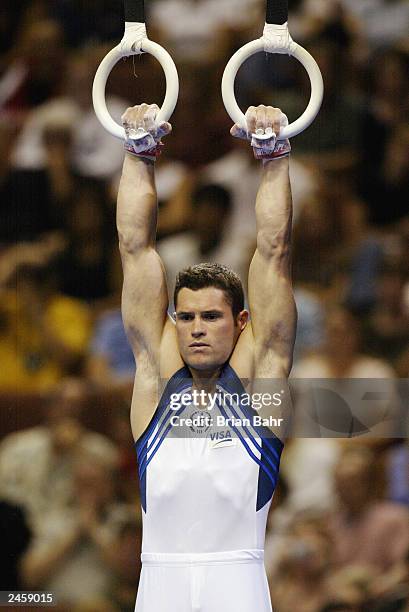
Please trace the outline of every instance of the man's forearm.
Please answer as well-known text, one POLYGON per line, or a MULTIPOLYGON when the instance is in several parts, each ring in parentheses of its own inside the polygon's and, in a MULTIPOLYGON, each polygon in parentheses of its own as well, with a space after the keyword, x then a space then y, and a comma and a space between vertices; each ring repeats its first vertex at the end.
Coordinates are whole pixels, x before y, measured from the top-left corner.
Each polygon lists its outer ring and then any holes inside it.
POLYGON ((124 161, 118 195, 117 216, 117 226, 120 244, 125 250, 134 251, 154 244, 157 219, 157 197, 154 176, 154 163, 126 153, 124 161))
POLYGON ((289 158, 285 157, 280 159, 272 160, 264 163, 262 178, 256 201, 257 243, 258 249, 266 253, 270 252, 289 243, 292 218, 292 205, 291 190, 289 178, 289 158))

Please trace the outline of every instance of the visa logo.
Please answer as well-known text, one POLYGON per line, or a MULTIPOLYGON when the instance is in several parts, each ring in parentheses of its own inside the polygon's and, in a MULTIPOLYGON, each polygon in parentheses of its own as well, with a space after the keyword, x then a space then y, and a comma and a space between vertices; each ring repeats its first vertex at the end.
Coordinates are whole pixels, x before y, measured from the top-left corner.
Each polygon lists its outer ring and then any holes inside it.
POLYGON ((213 441, 233 439, 229 429, 225 431, 219 431, 210 433, 210 439, 213 441))

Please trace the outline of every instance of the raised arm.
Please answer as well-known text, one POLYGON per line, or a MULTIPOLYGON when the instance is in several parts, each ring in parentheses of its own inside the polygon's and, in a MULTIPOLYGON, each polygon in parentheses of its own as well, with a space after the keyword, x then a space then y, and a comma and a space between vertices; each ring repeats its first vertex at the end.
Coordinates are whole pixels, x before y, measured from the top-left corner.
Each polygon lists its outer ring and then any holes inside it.
MULTIPOLYGON (((117 216, 117 226, 124 278, 122 296, 122 314, 125 328, 139 367, 149 366, 150 369, 159 367, 159 350, 167 316, 168 298, 164 268, 155 248, 155 240, 157 217, 157 198, 154 177, 154 164, 152 159, 140 157, 126 151, 118 195, 117 216)), ((123 122, 128 134, 135 135, 138 128, 143 127, 148 131, 152 124, 158 107, 146 104, 128 109, 123 117, 123 122)))
MULTIPOLYGON (((287 377, 291 369, 297 317, 291 282, 291 244, 292 202, 289 175, 289 143, 281 142, 272 159, 263 159, 263 175, 256 202, 257 247, 250 266, 248 288, 251 319, 254 340, 255 358, 255 378, 278 378, 287 377)), ((282 113, 277 109, 261 106, 251 112, 248 121, 250 131, 263 130, 272 127, 275 133, 279 135, 282 113)))

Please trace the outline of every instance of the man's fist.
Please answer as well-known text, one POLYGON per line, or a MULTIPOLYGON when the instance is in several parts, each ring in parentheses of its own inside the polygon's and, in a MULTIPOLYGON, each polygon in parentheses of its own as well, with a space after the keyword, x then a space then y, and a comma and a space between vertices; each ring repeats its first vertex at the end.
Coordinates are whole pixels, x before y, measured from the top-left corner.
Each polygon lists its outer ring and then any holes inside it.
POLYGON ((122 121, 126 134, 125 149, 129 152, 135 155, 153 160, 159 156, 162 145, 161 138, 169 134, 172 129, 170 123, 164 122, 158 126, 156 120, 160 108, 155 104, 149 105, 145 103, 128 108, 122 116, 122 121))
POLYGON ((288 120, 286 116, 280 109, 269 106, 259 105, 258 107, 250 106, 245 115, 247 126, 247 131, 236 124, 231 128, 231 134, 235 137, 250 140, 253 148, 254 154, 257 159, 267 160, 285 156, 289 154, 291 150, 291 146, 289 140, 277 140, 282 128, 288 125, 288 120))

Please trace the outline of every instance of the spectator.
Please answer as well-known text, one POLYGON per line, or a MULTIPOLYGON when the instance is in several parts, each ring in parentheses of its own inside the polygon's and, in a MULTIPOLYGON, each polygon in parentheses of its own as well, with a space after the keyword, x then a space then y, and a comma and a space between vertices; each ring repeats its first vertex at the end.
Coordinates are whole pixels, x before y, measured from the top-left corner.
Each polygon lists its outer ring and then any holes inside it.
POLYGON ((119 308, 115 308, 104 312, 98 319, 96 323, 90 345, 90 353, 88 358, 87 367, 88 375, 93 382, 103 387, 126 386, 133 382, 135 374, 135 359, 124 330, 121 312, 119 308))
POLYGON ((10 53, 7 68, 0 81, 0 86, 2 94, 0 98, 0 114, 19 122, 29 110, 43 103, 58 92, 64 73, 64 51, 63 30, 56 21, 47 18, 43 18, 32 22, 27 20, 23 26, 14 48, 10 53))
POLYGON ((288 481, 288 496, 286 508, 288 513, 293 514, 306 511, 324 512, 333 509, 335 501, 332 473, 340 453, 340 447, 337 441, 329 437, 320 439, 301 436, 295 437, 287 444, 285 451, 285 461, 282 462, 281 471, 288 481))
POLYGON ((390 570, 394 564, 403 560, 409 546, 409 512, 405 507, 388 501, 374 499, 374 458, 369 448, 349 448, 340 459, 335 470, 335 484, 339 503, 339 507, 329 519, 328 524, 334 544, 334 563, 340 568, 352 564, 367 566, 380 573, 390 570))
POLYGON ((58 263, 59 281, 61 293, 69 297, 89 302, 110 297, 112 293, 112 268, 115 221, 113 209, 110 210, 106 183, 102 181, 91 179, 78 178, 73 184, 73 188, 65 208, 60 215, 65 217, 65 227, 67 238, 67 243, 58 263))
POLYGON ((60 211, 72 189, 72 181, 69 154, 72 138, 72 125, 77 119, 76 109, 69 103, 52 101, 43 105, 31 114, 13 145, 13 149, 10 153, 8 167, 4 169, 4 175, 1 190, 2 199, 1 206, 1 227, 0 240, 6 244, 18 241, 33 241, 52 231, 63 229, 63 216, 60 211), (41 124, 40 131, 37 124, 41 124))
POLYGON ((330 542, 327 535, 312 524, 301 520, 293 525, 288 536, 283 542, 283 550, 276 574, 270 577, 270 589, 273 603, 279 612, 316 612, 325 600, 327 575, 330 562, 330 542))
POLYGON ((379 277, 377 287, 377 301, 374 309, 370 316, 366 333, 369 345, 373 353, 385 357, 393 364, 409 344, 409 310, 404 300, 404 290, 407 273, 405 268, 398 263, 389 265, 386 261, 379 277))
MULTIPOLYGON (((34 110, 29 116, 17 140, 13 156, 13 167, 19 170, 44 170, 51 166, 51 170, 55 169, 58 160, 61 170, 68 167, 83 176, 103 180, 111 179, 121 168, 123 157, 123 148, 120 142, 112 140, 112 136, 103 129, 94 113, 91 94, 93 77, 100 61, 105 53, 105 48, 97 47, 69 57, 68 71, 71 77, 64 82, 64 90, 34 110), (51 155, 44 136, 50 128, 69 129, 71 141, 64 146, 53 150, 51 155)), ((111 114, 118 122, 127 105, 125 101, 115 96, 107 95, 107 104, 111 114)))
MULTIPOLYGON (((347 437, 354 421, 349 410, 344 413, 339 411, 334 395, 325 396, 322 411, 317 408, 317 397, 311 393, 310 379, 376 378, 389 379, 395 377, 392 368, 385 362, 360 353, 360 326, 358 320, 342 307, 336 307, 327 313, 324 346, 295 364, 292 372, 293 389, 296 394, 295 410, 292 431, 294 439, 289 450, 288 462, 283 463, 283 469, 289 485, 289 504, 296 509, 315 508, 323 510, 332 508, 334 500, 333 470, 341 449, 335 437, 347 437)), ((385 436, 384 422, 385 406, 377 413, 375 406, 371 406, 371 416, 375 419, 375 414, 381 415, 380 422, 371 421, 371 432, 377 424, 385 436)), ((341 384, 340 389, 341 395, 346 387, 341 384)))
POLYGON ((10 261, 8 280, 9 288, 2 291, 2 327, 0 335, 0 354, 3 365, 0 374, 0 388, 15 391, 41 391, 49 389, 65 375, 79 370, 88 342, 90 331, 90 314, 85 305, 78 301, 60 294, 56 289, 55 269, 50 264, 49 248, 44 256, 44 243, 40 243, 23 251, 19 260, 15 261, 13 248, 5 254, 10 261), (15 288, 11 288, 14 280, 15 288))
POLYGON ((351 566, 344 569, 334 572, 329 576, 328 583, 328 590, 326 602, 319 612, 373 612, 373 605, 371 601, 371 588, 373 583, 374 577, 373 573, 366 568, 351 566))
POLYGON ((87 347, 90 330, 90 319, 89 312, 85 306, 77 301, 62 295, 56 291, 55 269, 51 266, 49 248, 44 249, 44 243, 40 243, 21 250, 20 256, 16 261, 15 250, 11 249, 7 252, 7 259, 10 263, 8 274, 9 287, 17 280, 16 289, 4 289, 2 296, 2 328, 0 336, 0 352, 2 364, 0 375, 0 388, 19 392, 49 389, 65 375, 79 369, 81 360, 87 347))
POLYGON ((87 430, 79 420, 87 402, 87 389, 85 383, 77 379, 66 379, 59 384, 49 398, 45 406, 45 420, 43 425, 10 434, 0 444, 0 488, 1 496, 25 507, 32 525, 36 525, 45 512, 55 509, 64 509, 71 503, 73 492, 73 466, 78 455, 86 451, 89 456, 101 457, 108 462, 116 461, 117 453, 113 443, 101 435, 87 430))
POLYGON ((130 509, 117 502, 115 494, 115 466, 108 458, 82 453, 77 456, 73 465, 73 496, 72 503, 64 508, 46 510, 37 525, 34 541, 27 553, 23 562, 23 572, 26 584, 31 589, 39 589, 54 593, 60 603, 71 606, 94 597, 105 597, 108 592, 112 574, 116 566, 116 558, 115 553, 121 524, 128 515, 130 509))
POLYGON ((317 351, 312 355, 300 361, 293 371, 293 378, 394 378, 394 371, 386 362, 361 353, 360 349, 361 343, 361 327, 358 319, 342 307, 336 306, 327 313, 325 332, 325 344, 323 349, 317 351))

